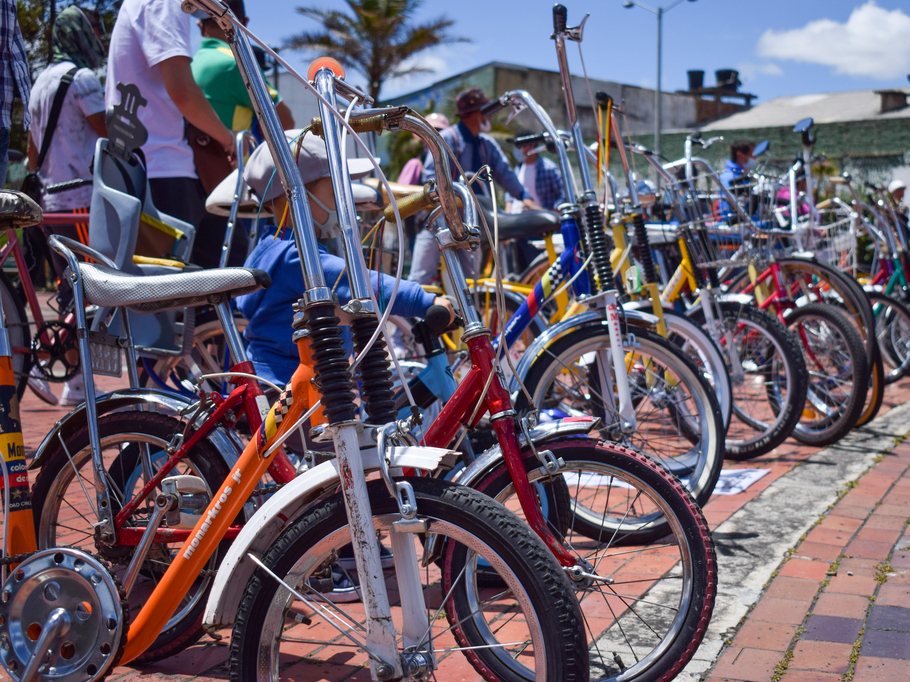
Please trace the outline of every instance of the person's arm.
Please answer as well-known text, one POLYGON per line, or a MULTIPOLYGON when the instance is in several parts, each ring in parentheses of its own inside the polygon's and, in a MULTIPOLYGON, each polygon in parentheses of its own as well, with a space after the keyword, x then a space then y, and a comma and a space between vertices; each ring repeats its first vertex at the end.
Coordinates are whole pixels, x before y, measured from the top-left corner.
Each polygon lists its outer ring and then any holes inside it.
POLYGON ((27 146, 28 168, 29 172, 34 172, 37 167, 37 160, 39 153, 29 130, 27 140, 27 146))
POLYGON ((182 115, 192 124, 219 142, 228 153, 233 152, 233 137, 231 132, 221 121, 193 78, 191 68, 191 58, 182 56, 176 56, 164 60, 159 63, 166 90, 182 115))
POLYGON ((106 114, 102 111, 87 117, 86 119, 93 130, 97 133, 99 137, 105 138, 108 136, 106 122, 106 114))
POLYGON ((288 130, 295 128, 295 121, 292 113, 287 104, 283 101, 279 101, 276 106, 276 110, 283 129, 288 130))

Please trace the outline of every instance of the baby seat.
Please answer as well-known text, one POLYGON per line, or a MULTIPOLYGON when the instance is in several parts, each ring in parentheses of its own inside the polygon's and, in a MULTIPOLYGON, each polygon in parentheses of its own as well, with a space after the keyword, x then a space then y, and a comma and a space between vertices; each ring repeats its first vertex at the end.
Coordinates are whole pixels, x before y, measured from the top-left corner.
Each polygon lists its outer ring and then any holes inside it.
MULTIPOLYGON (((138 275, 165 275, 195 267, 182 265, 190 256, 195 235, 195 226, 158 211, 152 202, 144 160, 139 149, 149 135, 137 115, 138 108, 147 104, 136 85, 117 83, 122 101, 107 111, 108 139, 100 138, 96 144, 93 171, 93 191, 89 223, 89 246, 111 259, 120 271, 138 275), (168 258, 153 258, 136 256, 137 243, 145 244, 147 248, 159 248, 155 255, 168 258)), ((140 355, 184 355, 191 348, 195 316, 193 307, 145 314, 130 311, 130 326, 135 346, 140 355)), ((118 336, 120 326, 115 313, 107 331, 118 336)), ((95 317, 94 328, 107 316, 108 310, 95 317)))

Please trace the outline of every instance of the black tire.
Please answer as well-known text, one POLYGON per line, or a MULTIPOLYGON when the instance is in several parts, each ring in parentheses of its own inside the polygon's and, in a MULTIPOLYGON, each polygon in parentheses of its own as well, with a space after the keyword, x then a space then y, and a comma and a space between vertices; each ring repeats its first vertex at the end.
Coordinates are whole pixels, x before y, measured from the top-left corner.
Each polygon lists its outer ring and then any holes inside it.
MULTIPOLYGON (((734 347, 738 351, 744 375, 743 381, 734 386, 734 422, 727 430, 724 457, 736 461, 746 460, 769 452, 785 441, 799 421, 806 396, 808 378, 806 364, 798 341, 774 316, 751 305, 742 305, 730 300, 720 304, 724 322, 724 333, 733 333, 734 347)), ((703 311, 699 308, 690 314, 700 324, 705 324, 703 311)), ((729 354, 724 352, 724 360, 730 362, 729 354)))
POLYGON ((30 351, 31 337, 29 321, 22 300, 19 288, 15 287, 9 277, 0 270, 0 303, 12 350, 12 367, 16 384, 16 392, 20 402, 24 394, 27 384, 29 372, 32 366, 32 356, 30 351))
POLYGON ((867 292, 873 307, 873 313, 875 320, 875 334, 885 367, 884 381, 887 386, 910 374, 910 308, 895 298, 876 292, 867 292))
MULTIPOLYGON (((675 477, 649 458, 616 445, 584 438, 564 438, 541 445, 566 462, 559 479, 572 479, 568 486, 575 499, 582 498, 582 486, 587 492, 584 516, 604 517, 595 523, 577 516, 578 506, 573 509, 572 531, 564 535, 552 529, 580 559, 587 560, 591 572, 612 578, 614 583, 581 582, 576 587, 587 630, 592 680, 634 679, 638 681, 671 680, 693 656, 703 638, 712 613, 717 586, 716 560, 709 528, 696 502, 675 477), (642 585, 639 562, 651 552, 660 553, 664 561, 653 583, 642 585), (649 549, 644 543, 658 539, 657 545, 649 549), (582 538, 578 534, 583 527, 588 530, 582 538)), ((505 463, 501 462, 479 479, 474 487, 512 508, 517 506, 511 477, 505 463)), ((530 479, 538 484, 551 478, 532 453, 527 453, 524 464, 530 479)))
MULTIPOLYGON (((645 329, 633 328, 636 347, 628 349, 634 358, 648 358, 630 367, 631 386, 639 427, 631 434, 620 433, 612 416, 616 410, 605 408, 600 387, 600 357, 609 353, 610 339, 605 323, 580 327, 556 340, 538 356, 529 369, 524 381, 535 408, 557 409, 567 416, 592 414, 603 419, 601 435, 644 452, 663 464, 687 486, 699 504, 704 504, 710 497, 719 477, 723 462, 723 421, 714 391, 701 376, 693 363, 675 344, 645 329)), ((520 414, 531 408, 523 391, 515 403, 520 414)), ((606 363, 612 376, 612 362, 606 363)))
MULTIPOLYGON (((511 676, 512 650, 523 664, 527 655, 538 653, 537 670, 549 680, 588 680, 588 657, 579 608, 569 582, 551 554, 529 528, 498 503, 475 491, 437 479, 410 479, 416 495, 419 518, 427 519, 438 540, 435 544, 443 568, 434 575, 421 569, 420 573, 434 584, 426 592, 430 612, 434 649, 447 646, 444 635, 450 628, 458 647, 476 639, 495 644, 495 634, 485 628, 497 624, 483 620, 487 613, 466 613, 463 608, 479 595, 472 571, 466 570, 481 557, 496 566, 499 575, 527 606, 522 612, 531 623, 535 641, 530 648, 519 644, 504 652, 496 647, 464 651, 472 666, 487 680, 522 679, 511 676), (456 586, 456 590, 437 589, 444 584, 456 586), (468 552, 467 545, 480 553, 468 552), (446 619, 440 617, 444 607, 446 619)), ((297 654, 280 651, 280 635, 305 636, 307 625, 288 612, 292 605, 291 595, 259 568, 249 582, 240 605, 231 642, 231 679, 235 682, 282 678, 283 672, 298 663, 297 654)), ((315 503, 284 531, 263 558, 263 563, 283 580, 312 595, 313 574, 330 568, 336 548, 351 542, 342 496, 337 494, 315 503)), ((388 533, 394 520, 400 517, 398 508, 380 480, 368 484, 374 520, 379 531, 388 533)), ((511 617, 519 599, 513 604, 505 593, 492 598, 491 609, 499 610, 497 616, 515 624, 511 617)), ((396 580, 387 575, 393 622, 400 616, 395 607, 396 580)), ((312 616, 321 641, 325 641, 322 618, 312 616)), ((525 641, 524 634, 508 631, 509 642, 525 641)), ((437 673, 440 679, 450 679, 453 675, 443 667, 437 673)), ((345 618, 361 622, 362 616, 345 612, 345 618)), ((447 660, 444 653, 436 658, 442 667, 447 660)), ((322 605, 337 609, 339 605, 320 600, 322 605)), ((456 666, 464 663, 457 657, 449 657, 456 666)))
MULTIPOLYGON (((39 549, 61 545, 77 547, 101 556, 112 564, 116 575, 122 576, 133 555, 134 547, 123 545, 106 546, 96 542, 92 532, 93 512, 83 501, 89 495, 94 506, 95 487, 91 469, 91 456, 87 427, 66 438, 66 449, 74 459, 72 465, 63 448, 58 445, 37 477, 32 493, 33 506, 39 549), (73 466, 81 472, 78 481, 73 466)), ((140 443, 148 443, 153 461, 157 452, 162 452, 176 432, 183 432, 184 424, 176 419, 155 413, 137 411, 112 413, 99 417, 98 426, 103 445, 114 514, 121 510, 124 500, 141 489, 140 443)), ((146 663, 170 656, 193 644, 204 634, 201 625, 205 605, 214 572, 230 543, 224 541, 206 566, 207 571, 197 580, 155 642, 137 659, 137 663, 146 663)), ((203 439, 178 466, 174 473, 189 473, 203 478, 210 492, 217 490, 229 472, 217 450, 203 439)), ((129 599, 132 615, 137 614, 145 598, 183 540, 177 543, 153 545, 129 599)), ((143 504, 126 525, 147 525, 148 510, 143 504)))
POLYGON ((886 385, 884 364, 881 352, 876 348, 875 356, 873 361, 870 365, 870 373, 869 386, 863 410, 856 424, 856 427, 861 427, 872 421, 877 415, 884 402, 885 389, 886 385))
POLYGON ((836 442, 855 426, 862 412, 869 385, 869 368, 862 339, 854 327, 835 306, 813 303, 790 311, 786 319, 787 328, 795 332, 801 344, 809 375, 807 398, 802 417, 792 435, 803 444, 822 446, 836 442))

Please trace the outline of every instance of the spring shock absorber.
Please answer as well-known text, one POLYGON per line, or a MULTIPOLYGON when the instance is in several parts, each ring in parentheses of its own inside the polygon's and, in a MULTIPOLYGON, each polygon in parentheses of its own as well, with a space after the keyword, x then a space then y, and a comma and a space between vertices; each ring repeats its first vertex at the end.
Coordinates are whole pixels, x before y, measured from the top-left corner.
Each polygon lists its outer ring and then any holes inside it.
POLYGON ((638 259, 641 264, 644 277, 646 283, 659 283, 650 248, 650 243, 645 224, 644 216, 639 210, 631 216, 635 238, 635 242, 638 248, 638 259))
POLYGON ((604 227, 604 217, 598 202, 592 197, 586 197, 585 208, 585 231, 587 235, 587 245, 592 255, 592 260, 597 278, 600 292, 614 289, 614 279, 610 255, 611 248, 604 227))
POLYGON ((378 320, 372 316, 356 318, 351 324, 355 351, 360 359, 358 366, 367 421, 371 424, 386 424, 394 420, 396 416, 392 377, 386 352, 386 342, 381 335, 362 358, 361 354, 378 326, 378 320))
POLYGON ((306 325, 310 332, 311 346, 316 383, 321 392, 324 413, 329 423, 335 424, 354 420, 356 412, 350 367, 341 337, 340 321, 331 305, 317 305, 306 311, 306 325))

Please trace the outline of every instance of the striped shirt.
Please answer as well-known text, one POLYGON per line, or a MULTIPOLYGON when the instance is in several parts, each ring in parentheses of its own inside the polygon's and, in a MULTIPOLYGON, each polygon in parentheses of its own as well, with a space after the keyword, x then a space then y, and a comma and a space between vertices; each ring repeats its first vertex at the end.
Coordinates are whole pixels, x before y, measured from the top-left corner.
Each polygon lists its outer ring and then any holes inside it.
POLYGON ((28 128, 30 121, 28 105, 31 82, 25 48, 18 22, 14 0, 0 0, 0 128, 12 128, 12 110, 13 100, 17 97, 22 100, 24 111, 22 124, 24 128, 28 128))

